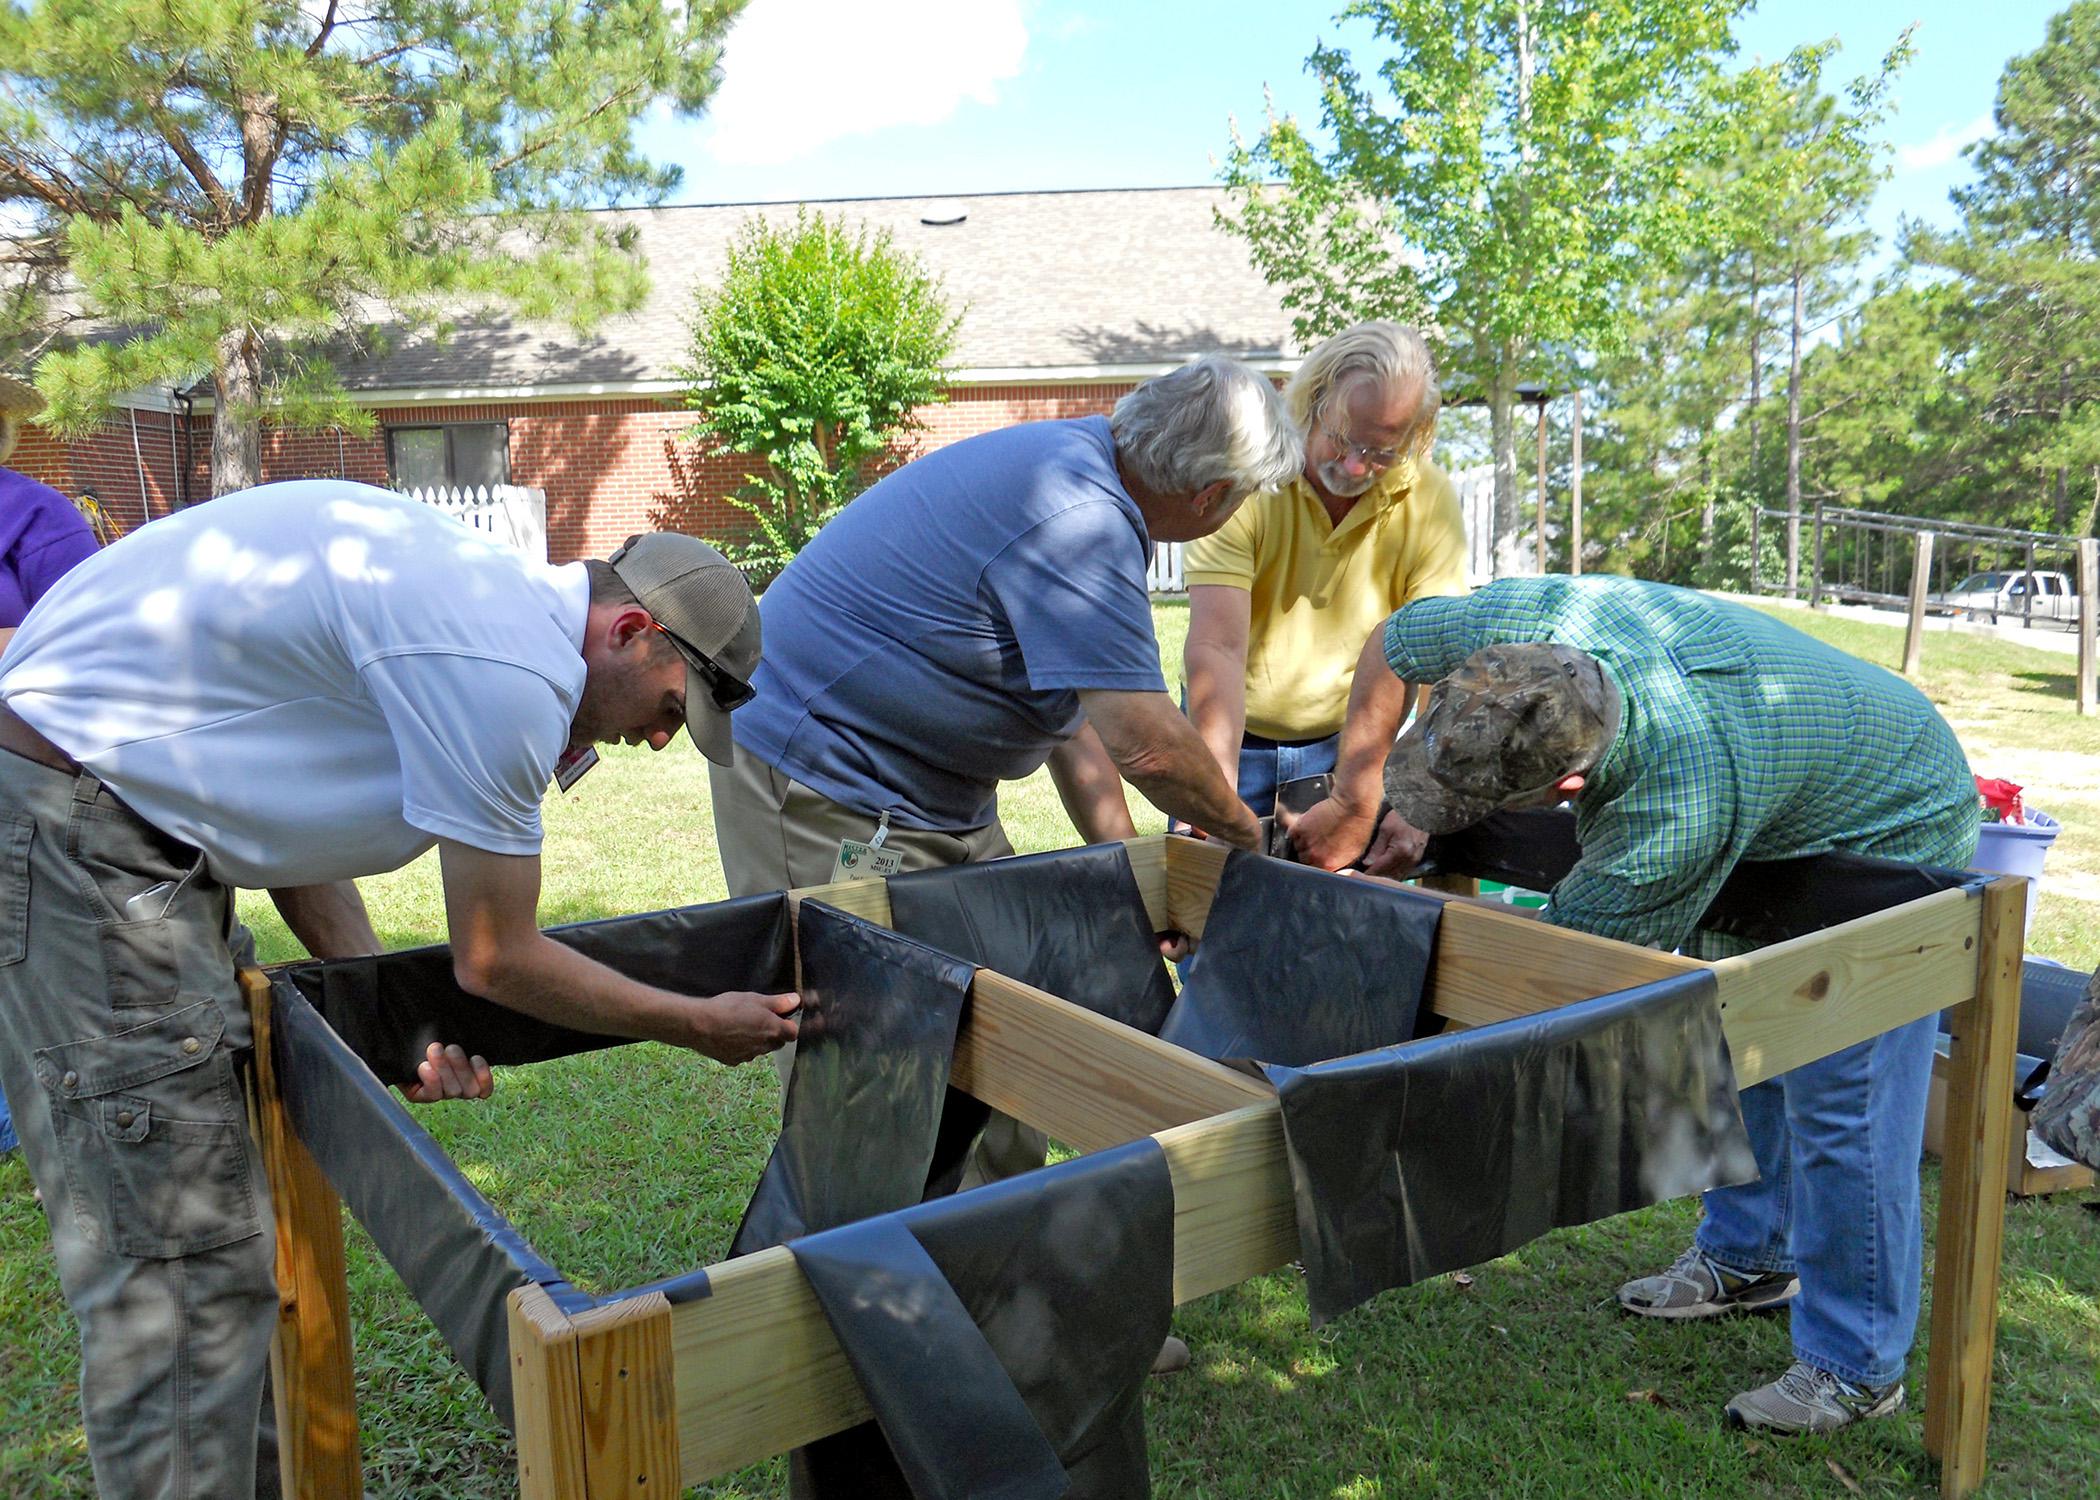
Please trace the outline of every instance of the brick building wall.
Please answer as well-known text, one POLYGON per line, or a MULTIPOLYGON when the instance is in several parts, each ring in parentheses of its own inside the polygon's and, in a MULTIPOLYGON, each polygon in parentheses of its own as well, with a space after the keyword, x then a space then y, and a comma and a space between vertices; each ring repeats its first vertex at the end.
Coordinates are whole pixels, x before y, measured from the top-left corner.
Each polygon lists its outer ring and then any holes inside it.
MULTIPOLYGON (((502 420, 508 427, 511 482, 547 492, 549 558, 556 562, 606 554, 632 533, 671 528, 714 539, 734 534, 746 519, 723 498, 738 490, 750 463, 741 457, 681 440, 693 417, 674 402, 645 396, 568 401, 435 404, 376 408, 377 429, 368 437, 330 430, 264 429, 261 468, 266 481, 335 476, 382 486, 389 482, 385 430, 392 426, 502 420)), ((183 447, 182 416, 142 412, 125 414, 87 438, 61 443, 34 425, 24 429, 12 465, 73 496, 90 487, 125 530, 175 508, 183 447)), ((1106 413, 1132 382, 1012 384, 950 387, 948 402, 923 409, 919 452, 1014 423, 1106 413)), ((209 495, 210 417, 191 418, 183 495, 192 502, 209 495)))

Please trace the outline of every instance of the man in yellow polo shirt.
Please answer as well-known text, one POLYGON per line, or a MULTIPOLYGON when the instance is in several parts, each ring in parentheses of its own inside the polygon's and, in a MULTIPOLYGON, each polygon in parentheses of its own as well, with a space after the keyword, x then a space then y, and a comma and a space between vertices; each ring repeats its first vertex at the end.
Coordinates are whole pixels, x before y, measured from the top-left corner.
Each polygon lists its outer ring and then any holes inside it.
MULTIPOLYGON (((1189 717, 1244 801, 1257 815, 1270 813, 1280 783, 1333 770, 1360 653, 1390 614, 1417 597, 1465 593, 1466 540, 1459 502, 1450 480, 1427 456, 1441 400, 1433 359, 1416 330, 1376 320, 1339 332, 1311 351, 1285 390, 1285 404, 1307 439, 1304 468, 1288 487, 1255 497, 1218 531, 1184 549, 1191 613, 1185 653, 1189 717)), ((1360 711, 1396 736, 1411 692, 1385 671, 1360 711)), ((1392 864, 1419 851, 1416 845, 1378 851, 1392 864)))

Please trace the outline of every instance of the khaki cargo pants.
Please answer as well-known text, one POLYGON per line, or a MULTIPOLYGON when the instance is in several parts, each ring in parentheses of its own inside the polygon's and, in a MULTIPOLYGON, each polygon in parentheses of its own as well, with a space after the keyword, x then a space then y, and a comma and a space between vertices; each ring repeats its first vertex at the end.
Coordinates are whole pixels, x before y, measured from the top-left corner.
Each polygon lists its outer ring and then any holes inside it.
MULTIPOLYGON (((842 838, 871 839, 879 819, 831 800, 738 747, 732 769, 710 764, 713 817, 730 896, 736 897, 831 882, 842 838)), ((892 826, 884 846, 902 851, 904 872, 1007 857, 1015 853, 997 821, 954 834, 892 826)), ((1043 1133, 995 1110, 965 1168, 960 1187, 967 1188, 1021 1174, 1044 1164, 1048 1143, 1043 1133)), ((784 1085, 792 1067, 793 1045, 773 1054, 784 1085)))
MULTIPOLYGON (((90 774, 67 774, 0 750, 0 1073, 31 1173, 43 1194, 61 1283, 81 1330, 83 1414, 96 1485, 104 1500, 238 1500, 255 1493, 259 1415, 275 1314, 274 1237, 266 1184, 250 1134, 238 1064, 250 1049, 250 1021, 236 985, 234 950, 248 951, 227 891, 205 871, 201 854, 142 823, 90 774)), ((0 1475, 0 1494, 30 1492, 40 1476, 0 1475)), ((272 1454, 264 1493, 278 1491, 272 1454)))

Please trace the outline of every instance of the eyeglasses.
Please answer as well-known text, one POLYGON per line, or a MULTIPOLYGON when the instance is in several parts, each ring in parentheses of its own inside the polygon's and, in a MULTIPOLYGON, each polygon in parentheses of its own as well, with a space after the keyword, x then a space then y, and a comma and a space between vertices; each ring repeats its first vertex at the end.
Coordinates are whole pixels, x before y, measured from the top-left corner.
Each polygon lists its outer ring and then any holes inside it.
POLYGON ((1319 426, 1322 433, 1344 458, 1353 456, 1369 468, 1385 468, 1396 462, 1401 455, 1397 448, 1375 448, 1354 443, 1336 431, 1323 420, 1319 426))
POLYGON ((755 698, 755 689, 751 684, 732 675, 709 657, 653 618, 651 625, 672 641, 688 664, 698 670, 707 681, 711 699, 716 708, 724 712, 730 712, 755 698))

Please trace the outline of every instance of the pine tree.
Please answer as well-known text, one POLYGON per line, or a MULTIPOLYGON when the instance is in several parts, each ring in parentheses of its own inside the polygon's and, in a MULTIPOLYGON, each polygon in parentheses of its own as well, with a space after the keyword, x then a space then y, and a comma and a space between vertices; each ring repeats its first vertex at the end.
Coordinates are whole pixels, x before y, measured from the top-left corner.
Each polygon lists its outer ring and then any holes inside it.
POLYGON ((504 307, 527 319, 561 318, 578 330, 639 304, 647 283, 627 235, 577 211, 598 201, 660 200, 679 175, 638 155, 633 125, 653 104, 694 115, 716 85, 721 38, 745 0, 589 0, 20 0, 0 10, 0 202, 11 214, 12 291, 4 335, 34 355, 50 426, 69 432, 95 424, 126 391, 183 384, 208 370, 216 396, 212 464, 215 493, 257 482, 262 422, 369 428, 370 415, 348 400, 326 351, 332 343, 442 326, 460 306, 504 307))
POLYGON ((1994 115, 1997 132, 1971 149, 1979 180, 1954 196, 1964 222, 1953 234, 1915 233, 1908 247, 1916 261, 1960 278, 1964 299, 1956 313, 1958 361, 1978 422, 1977 464, 1998 476, 1991 520, 2020 525, 2023 514, 2057 532, 2090 532, 2100 491, 2100 89, 2100 0, 2080 0, 2050 20, 2043 46, 2010 62, 2001 78, 1994 115))

